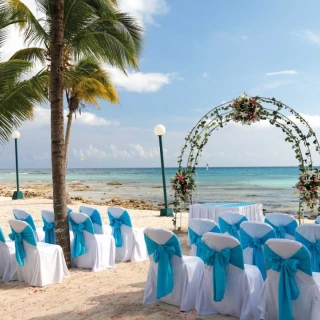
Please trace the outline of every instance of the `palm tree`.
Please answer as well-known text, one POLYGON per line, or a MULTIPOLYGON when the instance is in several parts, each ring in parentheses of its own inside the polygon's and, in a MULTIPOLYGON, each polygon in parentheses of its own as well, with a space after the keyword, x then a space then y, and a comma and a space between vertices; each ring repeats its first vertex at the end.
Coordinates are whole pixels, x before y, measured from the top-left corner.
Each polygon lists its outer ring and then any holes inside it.
POLYGON ((64 63, 63 59, 64 21, 64 0, 54 0, 50 6, 51 16, 51 27, 50 58, 51 62, 50 77, 50 91, 51 113, 51 148, 52 170, 53 194, 53 204, 55 216, 55 234, 57 243, 62 247, 68 267, 71 267, 71 259, 70 240, 68 224, 66 200, 66 189, 65 180, 66 170, 64 137, 63 96, 63 77, 62 72, 64 63))
POLYGON ((92 58, 86 58, 78 62, 71 70, 76 76, 72 78, 69 83, 65 83, 68 106, 69 110, 65 138, 66 162, 68 158, 68 152, 70 140, 71 128, 73 117, 76 112, 81 111, 81 107, 85 105, 93 106, 99 108, 98 98, 106 100, 112 103, 118 103, 119 101, 117 92, 110 80, 106 72, 96 60, 92 58))
POLYGON ((7 0, 13 15, 20 21, 19 25, 23 33, 25 41, 29 47, 18 51, 12 58, 43 63, 47 61, 50 72, 51 130, 53 190, 54 208, 56 224, 56 242, 62 246, 66 259, 70 259, 70 249, 67 239, 69 239, 66 206, 65 178, 66 166, 66 160, 65 143, 63 135, 63 110, 62 103, 63 77, 66 85, 74 75, 72 71, 74 63, 84 58, 94 58, 103 61, 124 71, 128 66, 136 69, 142 42, 142 29, 131 16, 118 10, 116 0, 36 0, 38 11, 44 16, 40 19, 36 18, 24 3, 19 0, 7 0))
MULTIPOLYGON (((13 128, 19 126, 21 122, 32 118, 33 114, 33 108, 34 104, 43 102, 45 98, 45 93, 42 86, 44 79, 43 72, 41 72, 29 79, 23 80, 23 75, 30 71, 32 64, 30 62, 18 59, 14 59, 10 61, 0 62, 0 143, 5 143, 9 138, 13 128)), ((10 25, 18 22, 16 17, 12 16, 3 0, 0 0, 0 48, 2 47, 7 37, 8 37, 7 28, 10 25)))

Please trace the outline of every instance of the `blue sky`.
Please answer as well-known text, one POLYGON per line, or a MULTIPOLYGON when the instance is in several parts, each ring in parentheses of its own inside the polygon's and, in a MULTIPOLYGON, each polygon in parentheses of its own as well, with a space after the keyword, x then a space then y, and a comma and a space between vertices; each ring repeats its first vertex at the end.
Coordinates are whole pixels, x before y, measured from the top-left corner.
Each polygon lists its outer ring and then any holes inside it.
MULTIPOLYGON (((160 123, 166 126, 167 132, 163 138, 166 166, 177 167, 177 159, 184 142, 184 138, 196 122, 208 111, 223 102, 231 100, 243 93, 277 98, 305 116, 315 131, 320 137, 320 63, 320 24, 319 19, 320 1, 267 0, 261 1, 220 1, 204 0, 200 1, 130 0, 119 0, 121 8, 137 16, 146 30, 144 47, 140 60, 140 72, 128 70, 128 78, 116 70, 109 70, 119 91, 121 103, 116 106, 101 102, 101 111, 87 108, 82 115, 78 115, 73 127, 70 150, 69 167, 156 167, 160 165, 158 139, 153 133, 154 126, 160 123)), ((258 124, 253 126, 229 125, 212 135, 202 155, 199 165, 222 166, 266 166, 297 165, 290 145, 284 142, 285 137, 279 129, 265 124, 258 124)), ((49 110, 43 106, 36 108, 35 120, 22 125, 19 143, 20 168, 50 167, 50 141, 49 110)), ((14 168, 14 146, 12 141, 0 149, 0 168, 14 168)), ((4 55, 10 56, 11 51, 18 48, 17 38, 13 36, 4 55)), ((313 154, 314 163, 320 164, 320 156, 313 154)), ((33 8, 35 0, 24 0, 33 8)))

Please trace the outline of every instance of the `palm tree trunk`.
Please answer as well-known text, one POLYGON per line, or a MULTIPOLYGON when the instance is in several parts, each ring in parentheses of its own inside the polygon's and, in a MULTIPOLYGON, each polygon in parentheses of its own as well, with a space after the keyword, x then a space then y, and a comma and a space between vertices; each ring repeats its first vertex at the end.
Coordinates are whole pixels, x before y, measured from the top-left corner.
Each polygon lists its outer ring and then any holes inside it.
POLYGON ((64 0, 54 0, 52 3, 52 22, 51 37, 50 52, 51 56, 50 87, 51 117, 51 146, 52 168, 53 196, 53 207, 55 215, 55 232, 57 244, 62 247, 68 268, 71 267, 70 241, 67 214, 66 199, 66 185, 65 181, 66 171, 64 133, 63 97, 63 83, 62 79, 63 65, 62 57, 63 53, 63 41, 64 37, 63 33, 64 5, 64 0))
POLYGON ((71 129, 73 117, 73 112, 69 109, 68 119, 67 124, 65 138, 65 153, 66 169, 67 169, 68 158, 69 148, 71 132, 71 129))

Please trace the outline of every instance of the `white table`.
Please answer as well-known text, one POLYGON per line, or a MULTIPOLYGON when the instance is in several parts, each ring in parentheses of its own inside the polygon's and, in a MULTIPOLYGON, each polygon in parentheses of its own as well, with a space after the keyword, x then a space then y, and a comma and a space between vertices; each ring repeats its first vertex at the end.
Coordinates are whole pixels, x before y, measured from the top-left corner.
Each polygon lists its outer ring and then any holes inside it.
POLYGON ((197 204, 189 206, 189 220, 193 218, 199 218, 210 219, 218 223, 218 218, 221 212, 226 212, 231 212, 229 211, 240 213, 246 216, 249 221, 264 221, 263 210, 263 205, 254 203, 208 203, 204 204, 197 204))

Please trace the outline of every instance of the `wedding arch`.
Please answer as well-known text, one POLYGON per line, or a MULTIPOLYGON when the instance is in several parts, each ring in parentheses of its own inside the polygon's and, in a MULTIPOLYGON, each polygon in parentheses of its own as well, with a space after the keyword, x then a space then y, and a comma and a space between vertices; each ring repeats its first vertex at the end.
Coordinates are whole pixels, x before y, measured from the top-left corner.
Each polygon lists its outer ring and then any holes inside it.
POLYGON ((281 129, 286 135, 285 141, 291 143, 296 158, 299 163, 299 168, 301 172, 297 183, 295 186, 299 194, 299 207, 298 212, 300 224, 306 204, 313 212, 318 205, 318 215, 320 215, 319 197, 320 195, 320 174, 318 170, 313 167, 311 151, 315 151, 320 153, 320 145, 315 133, 305 119, 297 112, 287 105, 273 98, 268 98, 256 96, 252 97, 246 94, 244 94, 234 100, 223 103, 206 113, 191 130, 185 138, 185 142, 178 160, 178 170, 175 176, 170 180, 175 193, 174 209, 175 215, 173 220, 175 227, 177 214, 181 209, 190 199, 195 186, 195 182, 192 176, 195 173, 201 153, 213 132, 222 128, 232 121, 247 125, 264 120, 281 129), (185 158, 186 164, 182 165, 185 158))

